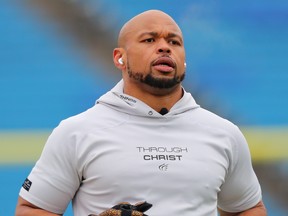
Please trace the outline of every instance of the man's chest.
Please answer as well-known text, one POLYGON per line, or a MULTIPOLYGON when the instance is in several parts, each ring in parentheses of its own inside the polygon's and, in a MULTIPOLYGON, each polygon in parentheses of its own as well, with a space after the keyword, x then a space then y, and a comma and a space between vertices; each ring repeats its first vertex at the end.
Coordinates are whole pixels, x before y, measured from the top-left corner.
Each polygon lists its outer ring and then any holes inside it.
POLYGON ((141 131, 140 129, 124 128, 120 132, 114 133, 108 130, 95 134, 90 134, 84 145, 87 148, 80 151, 87 156, 88 156, 82 171, 83 177, 88 184, 83 186, 91 187, 91 191, 103 190, 103 188, 109 188, 109 193, 129 193, 126 195, 133 193, 159 193, 160 190, 163 196, 177 193, 181 193, 184 197, 198 196, 206 191, 208 195, 215 199, 225 178, 229 165, 229 152, 227 140, 223 137, 213 134, 208 134, 203 131, 187 131, 179 130, 176 132, 171 131, 169 132, 160 127, 158 130, 149 130, 141 131), (93 184, 88 180, 93 178, 93 184))

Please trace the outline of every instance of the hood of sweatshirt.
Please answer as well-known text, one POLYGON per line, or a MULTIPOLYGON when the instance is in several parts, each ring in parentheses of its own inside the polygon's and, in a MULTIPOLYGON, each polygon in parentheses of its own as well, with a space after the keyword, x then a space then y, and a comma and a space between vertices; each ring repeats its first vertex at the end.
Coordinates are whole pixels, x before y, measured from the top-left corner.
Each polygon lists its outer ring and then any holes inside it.
POLYGON ((147 117, 158 118, 165 117, 169 117, 182 114, 192 109, 199 108, 199 106, 195 101, 191 94, 187 92, 183 89, 184 94, 180 100, 171 108, 167 114, 162 115, 146 104, 140 100, 124 93, 123 94, 124 82, 122 79, 117 85, 105 94, 99 98, 96 102, 96 104, 101 104, 110 108, 126 114, 147 117))

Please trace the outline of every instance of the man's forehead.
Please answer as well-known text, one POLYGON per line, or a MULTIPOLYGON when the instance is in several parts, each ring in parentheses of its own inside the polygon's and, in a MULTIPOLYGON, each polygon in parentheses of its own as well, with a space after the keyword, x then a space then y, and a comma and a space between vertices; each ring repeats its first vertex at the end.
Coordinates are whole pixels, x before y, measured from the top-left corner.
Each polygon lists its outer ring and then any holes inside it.
POLYGON ((135 34, 136 37, 140 39, 143 38, 147 37, 160 38, 160 37, 167 38, 177 38, 181 41, 183 41, 182 34, 178 32, 172 31, 173 32, 167 31, 163 30, 165 31, 148 31, 140 32, 137 34, 135 34))
POLYGON ((153 11, 148 11, 136 16, 127 22, 123 27, 120 32, 119 37, 119 42, 124 42, 125 38, 128 37, 139 36, 139 34, 143 34, 145 32, 157 32, 159 35, 162 31, 162 33, 177 34, 182 38, 182 34, 181 30, 174 20, 168 15, 163 12, 159 11, 151 10, 153 11))
POLYGON ((149 20, 146 20, 146 22, 140 22, 139 24, 131 25, 130 27, 126 29, 126 36, 128 36, 128 35, 132 37, 134 36, 139 37, 144 35, 159 36, 171 37, 174 36, 182 37, 182 33, 180 29, 175 23, 167 22, 168 23, 153 21, 155 22, 149 22, 149 20))

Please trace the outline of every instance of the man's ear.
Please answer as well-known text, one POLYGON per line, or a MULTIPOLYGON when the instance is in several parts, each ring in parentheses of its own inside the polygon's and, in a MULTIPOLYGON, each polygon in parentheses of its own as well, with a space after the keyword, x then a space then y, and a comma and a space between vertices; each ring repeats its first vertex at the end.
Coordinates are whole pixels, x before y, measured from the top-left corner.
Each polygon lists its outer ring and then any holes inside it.
POLYGON ((126 68, 126 63, 125 52, 123 48, 115 48, 113 51, 113 60, 114 64, 118 69, 122 71, 123 70, 126 68))

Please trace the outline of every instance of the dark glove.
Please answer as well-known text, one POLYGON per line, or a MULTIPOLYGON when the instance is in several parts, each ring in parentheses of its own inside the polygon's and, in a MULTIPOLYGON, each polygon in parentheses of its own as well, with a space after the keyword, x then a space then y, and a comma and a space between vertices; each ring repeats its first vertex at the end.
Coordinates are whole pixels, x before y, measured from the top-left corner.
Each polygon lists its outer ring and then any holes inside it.
MULTIPOLYGON (((146 202, 146 201, 144 202, 137 203, 134 205, 132 205, 129 203, 124 202, 114 206, 112 208, 105 211, 98 215, 100 216, 149 216, 143 213, 152 207, 152 204, 146 202)), ((93 214, 88 215, 91 216, 98 216, 94 214, 93 214)))

